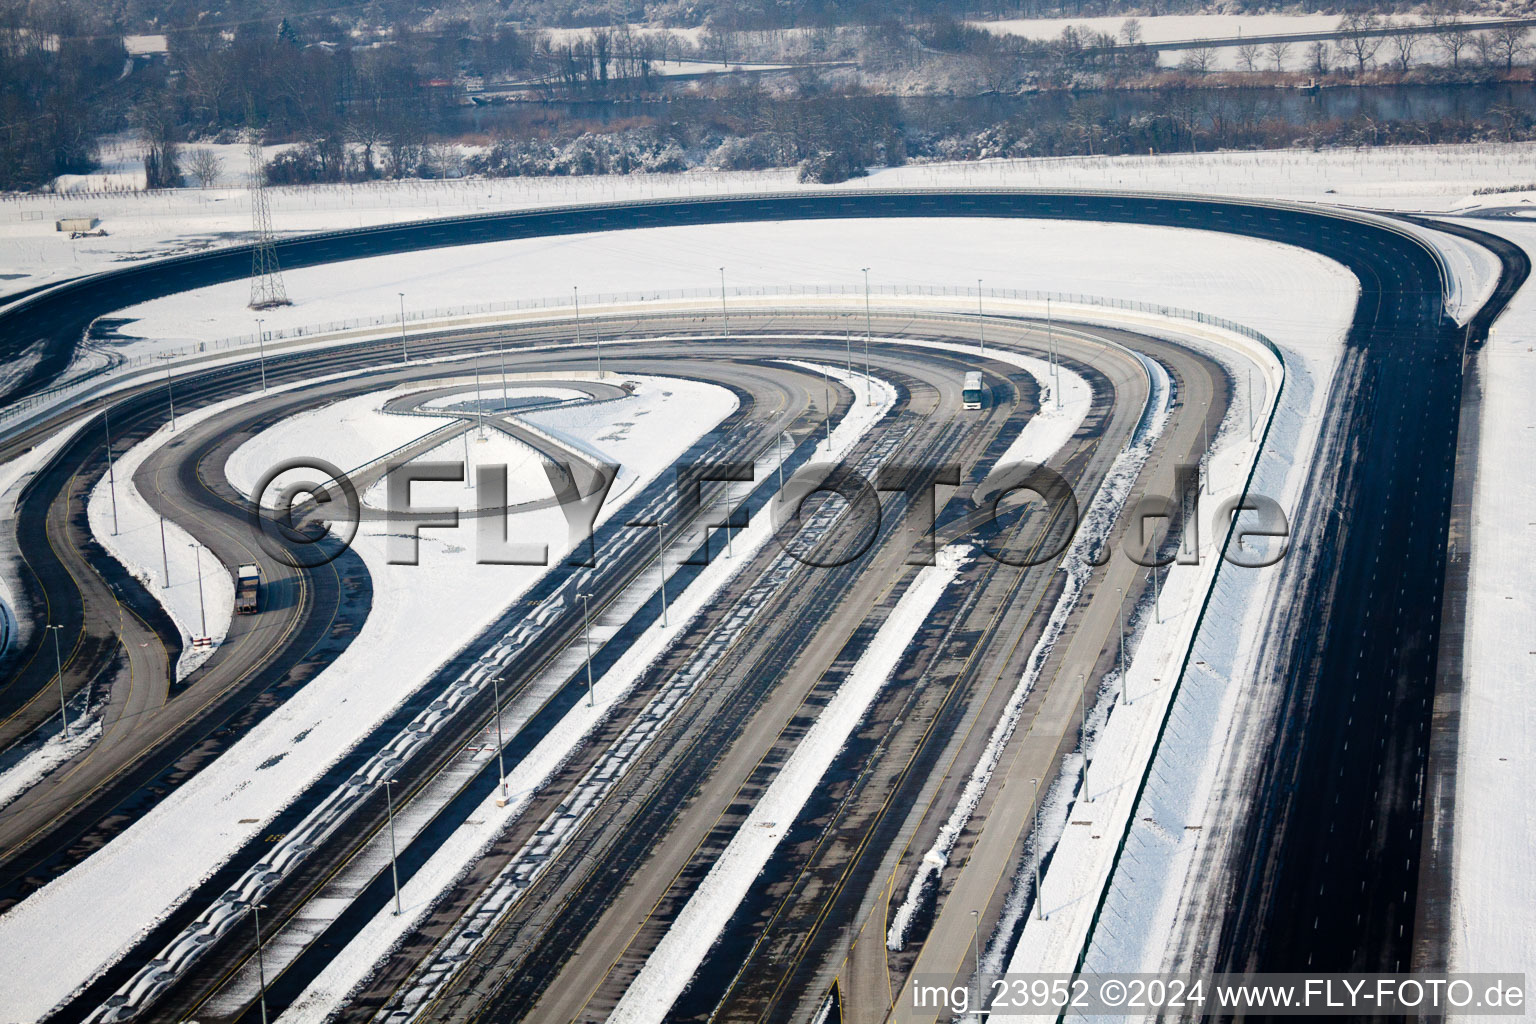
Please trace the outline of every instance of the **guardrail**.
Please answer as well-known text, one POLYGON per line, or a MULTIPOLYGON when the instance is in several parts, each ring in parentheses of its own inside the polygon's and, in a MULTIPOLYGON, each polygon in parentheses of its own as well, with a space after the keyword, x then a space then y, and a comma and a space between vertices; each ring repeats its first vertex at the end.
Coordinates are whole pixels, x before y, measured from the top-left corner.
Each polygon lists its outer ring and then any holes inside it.
MULTIPOLYGON (((31 394, 0 409, 0 425, 10 425, 28 413, 40 411, 128 379, 159 363, 174 374, 177 361, 199 360, 225 353, 255 353, 265 343, 315 341, 350 332, 378 330, 503 313, 569 312, 571 323, 576 324, 575 306, 570 296, 561 295, 408 311, 403 315, 350 318, 264 332, 259 343, 255 332, 123 357, 114 363, 92 369, 69 380, 31 394)), ((985 288, 935 286, 876 285, 866 291, 870 298, 944 298, 1046 302, 1145 313, 1211 325, 1270 345, 1266 337, 1244 324, 1188 308, 1077 293, 985 288)), ((696 288, 594 293, 581 299, 584 305, 599 307, 649 302, 722 301, 719 287, 696 288)), ((842 296, 863 301, 866 292, 862 285, 815 283, 811 284, 726 288, 725 299, 842 296)), ((972 317, 989 315, 970 309, 955 309, 956 314, 972 317)))

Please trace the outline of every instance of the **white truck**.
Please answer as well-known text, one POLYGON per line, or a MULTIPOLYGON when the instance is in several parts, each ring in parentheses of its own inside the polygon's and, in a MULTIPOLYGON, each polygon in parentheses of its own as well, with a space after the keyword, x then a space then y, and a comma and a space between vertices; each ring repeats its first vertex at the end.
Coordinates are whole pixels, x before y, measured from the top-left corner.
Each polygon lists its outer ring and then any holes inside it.
POLYGON ((255 614, 258 610, 260 579, 260 568, 252 562, 238 566, 236 574, 235 609, 237 614, 255 614))

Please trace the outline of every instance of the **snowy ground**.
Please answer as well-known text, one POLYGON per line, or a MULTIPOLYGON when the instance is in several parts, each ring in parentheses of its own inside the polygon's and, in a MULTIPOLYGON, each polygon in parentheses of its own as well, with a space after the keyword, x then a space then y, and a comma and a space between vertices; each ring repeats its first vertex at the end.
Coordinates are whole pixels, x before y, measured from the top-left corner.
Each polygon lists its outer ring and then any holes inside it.
MULTIPOLYGON (((1522 971, 1536 977, 1536 929, 1532 928, 1530 910, 1536 903, 1536 874, 1531 871, 1531 851, 1536 848, 1536 711, 1530 698, 1531 652, 1536 646, 1529 567, 1532 557, 1531 509, 1536 506, 1536 476, 1529 455, 1536 418, 1536 286, 1528 281, 1494 329, 1483 357, 1486 374, 1472 526, 1472 562, 1456 787, 1450 969, 1466 971, 1522 971)), ((1536 257, 1536 225, 1477 224, 1507 236, 1536 257)))
MULTIPOLYGON (((1309 334, 1317 320, 1311 302, 1322 259, 1302 250, 1214 233, 1170 228, 1025 220, 949 218, 922 221, 840 220, 644 229, 459 247, 434 253, 429 265, 413 255, 384 256, 286 273, 292 306, 267 312, 267 330, 288 333, 363 313, 394 316, 399 292, 405 291, 408 313, 430 308, 452 315, 484 302, 547 295, 568 303, 571 282, 584 282, 583 311, 621 292, 638 299, 716 281, 724 264, 730 289, 797 288, 857 292, 862 286, 858 268, 870 265, 876 300, 887 290, 974 289, 978 277, 989 290, 1023 289, 1100 296, 1185 307, 1247 323, 1267 333, 1283 326, 1309 334)), ((199 289, 125 309, 125 332, 157 341, 122 345, 125 355, 224 337, 246 338, 248 285, 239 282, 199 289)), ((749 294, 731 298, 734 304, 751 305, 749 294)))
MULTIPOLYGON (((1441 210, 1463 205, 1519 202, 1522 196, 1471 197, 1478 187, 1530 185, 1534 145, 1523 143, 1310 151, 1303 150, 1126 157, 1075 157, 917 165, 885 170, 835 188, 980 185, 1135 188, 1304 199, 1390 208, 1441 210)), ((247 240, 251 225, 247 195, 237 186, 164 192, 16 197, 0 203, 0 274, 20 275, 0 282, 0 294, 169 253, 247 240), (54 219, 67 216, 98 216, 109 236, 74 240, 54 230, 54 219)), ((561 203, 796 188, 794 169, 759 172, 691 172, 682 174, 526 179, 414 181, 269 189, 276 231, 313 231, 561 203)), ((245 180, 237 153, 225 153, 223 163, 233 185, 245 180)), ((710 280, 700 275, 682 283, 702 287, 710 280)), ((115 163, 126 173, 126 152, 115 163)), ((517 287, 519 296, 544 293, 517 287)), ((348 315, 378 312, 358 309, 348 315)))
MULTIPOLYGON (((453 531, 424 531, 420 566, 388 565, 385 556, 386 525, 365 523, 354 545, 374 577, 373 607, 361 633, 336 662, 209 766, 92 857, 0 916, 0 968, 8 979, 7 1008, 21 1018, 37 1018, 117 957, 325 768, 349 748, 544 571, 538 567, 475 564, 472 521, 453 531)), ((651 478, 735 406, 735 397, 723 389, 693 382, 638 378, 641 388, 624 402, 634 411, 649 411, 624 439, 581 438, 620 464, 631 464, 640 480, 651 478)), ((349 441, 339 418, 357 414, 350 406, 329 426, 323 418, 296 419, 264 432, 242 446, 255 452, 239 462, 241 474, 293 455, 328 457, 332 437, 345 449, 329 460, 345 465, 349 441)), ((568 552, 566 521, 558 508, 523 513, 509 525, 513 535, 548 537, 552 558, 568 552)), ((610 498, 603 512, 613 515, 623 500, 610 498)), ((385 422, 404 418, 377 414, 383 431, 385 422)), ((367 435, 367 426, 353 420, 353 430, 367 435)), ((234 475, 232 483, 249 486, 253 481, 234 475)))
MULTIPOLYGON (((1156 15, 1137 18, 1143 42, 1156 43, 1203 39, 1225 39, 1246 36, 1335 31, 1340 19, 1338 14, 1309 13, 1305 14, 1222 14, 1156 15)), ((1079 19, 1063 18, 1020 19, 971 22, 975 26, 1000 35, 1015 35, 1033 39, 1051 39, 1059 37, 1069 25, 1090 32, 1110 34, 1123 43, 1122 29, 1127 19, 1123 17, 1092 17, 1079 19)), ((1416 16, 1404 19, 1404 23, 1420 21, 1416 16)))

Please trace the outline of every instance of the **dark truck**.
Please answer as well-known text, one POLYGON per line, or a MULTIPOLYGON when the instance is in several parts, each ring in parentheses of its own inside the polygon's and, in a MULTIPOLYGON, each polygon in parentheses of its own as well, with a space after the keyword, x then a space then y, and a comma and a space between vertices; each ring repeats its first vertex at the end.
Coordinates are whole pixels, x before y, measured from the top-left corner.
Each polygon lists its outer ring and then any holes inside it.
POLYGON ((237 567, 235 598, 235 611, 239 614, 255 614, 258 609, 258 602, 260 575, 259 567, 255 564, 243 564, 237 567))

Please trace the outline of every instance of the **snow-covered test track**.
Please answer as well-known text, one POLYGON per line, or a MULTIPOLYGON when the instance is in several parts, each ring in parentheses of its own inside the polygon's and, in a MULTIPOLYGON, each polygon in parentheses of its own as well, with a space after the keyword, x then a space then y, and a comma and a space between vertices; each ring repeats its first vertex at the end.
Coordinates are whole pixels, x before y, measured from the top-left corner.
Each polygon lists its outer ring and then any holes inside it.
MULTIPOLYGON (((1259 479, 1273 484, 1282 506, 1294 501, 1307 479, 1312 453, 1329 429, 1326 405, 1340 364, 1342 334, 1348 324, 1355 291, 1352 279, 1329 261, 1267 242, 1243 241, 1226 236, 1202 236, 1179 229, 1049 223, 1028 224, 1035 244, 1026 256, 1023 270, 1018 255, 1007 247, 1018 242, 1019 224, 1005 226, 1000 221, 936 221, 923 260, 914 259, 911 273, 915 279, 924 260, 969 267, 961 250, 977 247, 1008 255, 998 258, 988 280, 1005 282, 1018 274, 1030 288, 1058 292, 1050 313, 1057 320, 1070 320, 1073 324, 1109 326, 1122 337, 1149 336, 1172 341, 1174 346, 1220 368, 1215 375, 1225 380, 1224 411, 1212 424, 1208 470, 1213 497, 1241 491, 1249 479, 1259 431, 1250 430, 1249 423, 1268 424, 1269 457, 1279 460, 1259 479), (1203 325, 1162 315, 1157 310, 1110 310, 1079 299, 1072 302, 1072 294, 1107 294, 1121 299, 1153 300, 1172 306, 1188 306, 1206 313, 1219 313, 1273 338, 1281 358, 1250 338, 1212 325, 1203 325), (1291 288, 1276 288, 1277 273, 1292 283, 1291 288), (1305 294, 1309 305, 1299 310, 1294 296, 1305 294), (1128 294, 1121 282, 1137 280, 1136 290, 1128 294), (1202 276, 1218 279, 1214 285, 1200 282, 1202 276), (1038 272, 1029 268, 1028 260, 1039 261, 1038 272)), ((208 811, 197 811, 194 803, 183 803, 183 795, 205 790, 215 807, 246 792, 245 786, 221 796, 219 786, 254 775, 259 766, 280 752, 279 764, 264 769, 263 786, 249 788, 260 791, 261 809, 244 815, 256 819, 224 833, 222 851, 210 848, 189 858, 174 871, 160 871, 146 866, 122 868, 135 862, 131 858, 116 860, 133 842, 131 828, 87 860, 0 917, 0 964, 6 965, 9 976, 27 979, 27 990, 18 999, 28 999, 26 1012, 41 1014, 92 978, 99 969, 121 955, 144 933, 149 922, 160 920, 188 895, 189 887, 215 874, 237 845, 256 838, 293 798, 292 783, 287 790, 267 784, 292 771, 294 784, 314 779, 331 759, 376 723, 434 672, 434 667, 447 654, 469 642, 479 631, 479 626, 496 617, 515 595, 505 589, 505 577, 494 577, 498 588, 494 595, 475 589, 476 594, 484 594, 484 605, 464 603, 458 589, 473 569, 448 568, 446 559, 420 576, 432 581, 418 594, 419 603, 394 603, 413 589, 407 574, 394 581, 375 550, 371 558, 365 543, 359 548, 373 577, 375 607, 364 628, 364 643, 356 643, 279 711, 249 733, 178 792, 175 799, 160 805, 153 814, 168 814, 175 803, 190 823, 208 811), (135 877, 154 875, 157 889, 144 886, 141 904, 118 903, 123 919, 96 920, 90 932, 62 934, 50 941, 47 932, 53 923, 71 918, 57 901, 74 898, 81 907, 100 905, 102 893, 120 886, 124 869, 135 877), (351 669, 355 678, 375 679, 380 664, 391 664, 391 679, 400 685, 395 690, 384 689, 368 695, 375 709, 354 718, 355 687, 346 696, 351 741, 333 732, 338 727, 335 697, 348 688, 337 681, 344 677, 348 660, 361 666, 351 669), (431 647, 373 642, 370 638, 406 636, 413 628, 425 633, 429 624, 436 641, 431 647), (51 955, 55 963, 64 954, 48 954, 52 941, 73 959, 69 970, 42 972, 33 967, 51 955), (313 705, 308 728, 289 713, 299 714, 308 703, 313 705), (438 621, 422 617, 440 612, 438 621), (311 731, 331 727, 332 734, 311 731), (255 759, 257 752, 266 751, 265 757, 255 759)), ((377 969, 382 957, 395 956, 385 974, 398 969, 399 953, 392 951, 408 934, 407 929, 429 919, 423 916, 447 899, 450 903, 456 887, 462 889, 503 829, 515 829, 520 820, 532 822, 528 809, 536 798, 551 801, 568 784, 556 773, 553 791, 542 792, 537 782, 566 767, 583 729, 596 728, 606 714, 619 722, 623 714, 626 695, 615 679, 612 693, 600 682, 606 707, 596 707, 590 723, 565 735, 547 734, 550 746, 528 754, 529 781, 517 788, 517 796, 491 821, 495 793, 482 794, 459 831, 433 839, 431 815, 418 813, 414 819, 409 805, 399 810, 397 824, 406 843, 419 836, 441 852, 412 873, 402 894, 413 902, 405 921, 383 909, 349 937, 345 950, 307 973, 295 971, 293 976, 315 978, 303 991, 291 991, 283 999, 295 1019, 319 1019, 377 969)), ((1108 829, 1120 829, 1128 814, 1134 786, 1121 784, 1133 780, 1146 764, 1168 696, 1167 687, 1156 685, 1189 648, 1197 627, 1227 636, 1240 615, 1280 599, 1273 576, 1252 575, 1224 612, 1225 623, 1195 614, 1210 586, 1215 558, 1208 558, 1200 567, 1182 572, 1182 566, 1161 579, 1166 622, 1148 622, 1144 606, 1135 614, 1133 646, 1136 651, 1130 667, 1116 665, 1114 673, 1104 673, 1100 706, 1092 710, 1088 732, 1096 747, 1087 792, 1116 787, 1124 799, 1094 801, 1093 822, 1108 829), (1120 691, 1133 696, 1127 708, 1117 702, 1120 691), (1147 694, 1144 700, 1139 689, 1146 684, 1147 694)), ((945 773, 955 800, 938 805, 925 828, 937 829, 941 820, 967 837, 952 860, 956 835, 932 833, 932 843, 923 841, 905 855, 895 848, 878 872, 882 881, 887 873, 899 883, 889 888, 895 894, 890 909, 896 911, 904 896, 910 900, 932 899, 924 895, 924 865, 945 864, 953 866, 942 873, 939 910, 929 943, 944 954, 968 950, 968 941, 952 947, 944 936, 970 926, 963 912, 947 908, 951 899, 959 906, 968 896, 956 897, 955 893, 970 893, 976 885, 952 869, 958 865, 983 865, 1008 890, 1018 863, 987 853, 987 833, 977 834, 966 822, 995 777, 997 758, 1009 747, 1012 726, 1002 733, 989 729, 972 730, 976 738, 975 745, 964 747, 966 758, 950 758, 945 773)), ((1033 324, 1011 342, 1034 354, 1011 359, 1018 380, 1031 380, 1052 402, 1061 382, 1039 364, 1039 323, 1046 311, 1042 301, 989 297, 985 330, 996 349, 989 358, 968 345, 941 340, 922 355, 924 344, 906 344, 892 322, 925 315, 950 318, 946 331, 964 337, 979 327, 967 303, 946 296, 880 294, 874 303, 883 328, 877 334, 874 378, 906 381, 910 370, 884 371, 899 350, 909 353, 905 358, 931 362, 952 375, 954 366, 986 359, 1009 361, 1004 337, 993 336, 993 318, 999 335, 1019 324, 1014 318, 1028 318, 1033 324)), ((678 273, 691 276, 694 264, 706 265, 747 242, 743 236, 760 233, 762 264, 770 268, 777 252, 788 259, 792 248, 803 257, 803 250, 819 253, 827 268, 857 264, 860 248, 894 230, 885 220, 795 225, 793 239, 787 233, 777 238, 780 227, 732 225, 729 239, 721 228, 666 229, 658 232, 633 232, 635 251, 665 251, 676 261, 679 253, 687 256, 677 263, 678 273)), ((775 781, 755 796, 761 807, 784 801, 788 790, 800 789, 826 772, 839 756, 846 756, 855 724, 870 720, 870 713, 845 710, 856 700, 873 701, 880 695, 901 689, 882 685, 900 663, 910 662, 921 646, 915 637, 910 647, 893 644, 890 633, 875 629, 880 615, 868 628, 886 638, 877 645, 882 653, 877 667, 859 660, 851 670, 848 681, 823 695, 846 721, 834 728, 834 717, 820 720, 802 737, 798 734, 784 741, 791 754, 775 781)), ((1054 865, 1074 865, 1077 877, 1069 879, 1059 873, 1046 877, 1045 897, 1082 907, 1083 913, 1051 914, 1052 929, 1027 928, 1012 954, 1015 964, 1065 964, 1069 969, 1083 942, 1093 901, 1109 875, 1109 861, 1078 854, 1056 858, 1054 865)), ((799 294, 735 299, 730 305, 734 334, 730 340, 715 338, 712 343, 745 345, 754 335, 772 337, 774 331, 808 310, 826 319, 847 318, 847 327, 857 331, 860 325, 858 295, 799 294)), ((757 873, 742 865, 772 853, 753 841, 767 837, 747 830, 753 820, 750 815, 731 833, 742 839, 728 842, 719 850, 720 871, 734 872, 735 880, 727 886, 747 913, 761 897, 749 895, 751 876, 757 873), (751 846, 759 851, 755 855, 739 852, 751 846)), ((639 974, 645 987, 618 1003, 619 1012, 637 1013, 636 1019, 655 1019, 690 979, 667 969, 669 961, 665 956, 639 974), (641 1014, 634 1007, 649 1005, 652 1009, 641 1014)), ((1009 453, 1045 459, 1059 453, 1080 428, 1069 419, 1053 430, 1050 411, 1043 401, 1039 413, 1026 421, 1039 427, 1026 444, 1024 437, 1004 437, 989 458, 1009 453)), ((840 935, 819 955, 825 967, 805 968, 817 980, 838 975, 840 962, 845 972, 859 970, 860 960, 849 962, 845 955, 867 920, 883 917, 866 913, 880 888, 872 885, 862 904, 856 901, 840 935)), ((689 947, 678 963, 702 964, 714 945, 709 928, 679 931, 675 922, 690 920, 688 909, 680 907, 673 923, 657 918, 654 925, 661 930, 631 947, 636 950, 674 948, 680 941, 689 947)), ((668 652, 677 658, 677 647, 668 647, 670 636, 691 625, 684 608, 704 609, 733 593, 730 578, 718 578, 696 591, 703 579, 671 594, 681 624, 668 627, 673 634, 658 633, 653 656, 668 652)), ((1044 690, 1045 707, 1032 707, 1027 701, 1034 694, 1037 684, 1028 675, 1013 680, 1018 683, 1017 700, 1005 699, 1015 688, 999 691, 999 700, 1016 723, 1021 712, 1032 714, 1035 722, 1050 721, 1058 709, 1055 704, 1076 699, 1063 696, 1071 686, 1044 690)), ((646 425, 662 431, 680 450, 691 443, 688 424, 706 428, 711 420, 707 404, 684 402, 689 412, 680 419, 663 405, 645 409, 644 415, 659 414, 646 425)), ((1038 675, 1045 659, 1054 655, 1048 637, 1057 612, 1070 615, 1083 582, 1069 583, 1067 592, 1052 595, 1043 607, 1040 627, 1046 631, 1024 651, 1032 653, 1033 670, 1038 675)), ((644 591, 606 605, 606 621, 601 611, 595 624, 602 644, 624 633, 632 615, 652 602, 644 591)), ((785 343, 806 346, 798 370, 810 381, 821 366, 840 366, 839 353, 845 348, 834 332, 813 344, 800 340, 785 343)), ((248 962, 246 968, 216 992, 215 1007, 224 1014, 249 1006, 257 991, 248 962)), ((1086 367, 1093 365, 1091 326, 1062 326, 1057 341, 1067 346, 1068 357, 1086 367), (1069 341, 1071 332, 1087 333, 1069 341)), ((633 489, 625 495, 638 494, 652 476, 673 459, 665 451, 654 452, 655 441, 644 442, 643 432, 634 435, 637 444, 651 445, 655 461, 636 471, 633 457, 627 454, 614 460, 630 469, 633 489)), ((280 937, 272 955, 299 963, 310 948, 307 942, 321 933, 313 923, 306 927, 294 919, 292 938, 286 946, 280 937)), ((929 611, 959 567, 947 560, 945 574, 932 572, 903 591, 923 595, 922 600, 929 611)), ((548 253, 538 253, 537 243, 497 243, 496 260, 520 265, 547 263, 548 253)), ((637 396, 643 402, 666 375, 646 379, 637 370, 650 370, 650 349, 641 345, 624 371, 642 385, 637 396)), ((1008 915, 1023 905, 1018 899, 999 911, 989 910, 989 919, 1002 937, 991 952, 995 963, 1010 953, 1008 915)), ((858 375, 849 376, 848 369, 837 373, 838 404, 846 403, 848 416, 862 399, 858 375)), ((514 730, 533 721, 541 702, 507 708, 501 723, 514 730)), ((578 238, 562 245, 594 275, 594 254, 601 245, 578 238)), ((714 317, 714 308, 690 303, 661 304, 647 309, 675 311, 679 319, 714 317)), ((589 433, 575 439, 602 451, 613 420, 588 420, 589 433)), ((765 536, 754 536, 751 528, 733 539, 743 564, 756 556, 765 536)), ((561 666, 552 666, 554 677, 539 701, 552 699, 555 692, 564 692, 561 674, 571 672, 581 662, 578 650, 573 664, 569 655, 561 666)), ((546 346, 550 359, 590 359, 590 346, 576 347, 568 336, 558 349, 546 346)), ((453 794, 439 784, 409 794, 422 799, 423 806, 439 806, 453 794)), ((759 483, 776 468, 777 440, 756 457, 759 483)), ((667 285, 665 275, 622 280, 612 273, 613 289, 667 285)), ((359 861, 375 877, 384 864, 378 843, 370 843, 359 861)), ((690 544, 698 542, 676 537, 667 547, 663 564, 678 565, 690 544)), ((884 613, 884 622, 903 622, 914 614, 903 598, 884 613)), ((298 419, 261 435, 279 448, 280 432, 286 428, 305 436, 305 426, 298 419)), ((911 226, 902 225, 904 247, 893 234, 885 244, 888 251, 911 250, 911 226)), ((626 359, 622 334, 605 344, 605 356, 621 361, 626 359)), ((886 936, 879 928, 859 943, 860 950, 884 949, 886 936)), ((870 984, 866 976, 840 975, 845 991, 859 992, 870 984)), ((490 755, 482 748, 465 759, 461 770, 480 770, 490 755)), ((1132 492, 1131 480, 1135 478, 1138 466, 1120 467, 1128 476, 1116 486, 1122 501, 1132 492)), ((1161 426, 1139 436, 1145 454, 1158 445, 1161 426)), ((387 271, 367 270, 382 292, 394 287, 387 271)), ((157 821, 162 830, 175 838, 197 827, 157 821)), ((644 662, 622 670, 619 662, 607 668, 601 679, 609 680, 609 673, 632 672, 631 678, 638 678, 644 662)), ((634 304, 623 309, 612 307, 595 311, 621 323, 634 304)), ((819 992, 810 988, 796 995, 796 1003, 819 1003, 819 992)), ((351 415, 341 403, 305 415, 351 415)), ((167 947, 168 959, 179 972, 183 964, 174 942, 167 947)), ((369 414, 373 398, 348 399, 358 406, 358 415, 369 414)), ((323 277, 334 269, 316 269, 314 287, 317 294, 326 287, 323 277)), ((456 956, 473 951, 449 946, 441 934, 439 950, 456 956)), ((804 386, 807 410, 821 404, 811 387, 804 386)), ((1117 469, 1109 464, 1116 452, 1104 453, 1103 473, 1113 478, 1117 469)), ((141 972, 145 979, 166 968, 165 964, 151 963, 141 972)), ((643 650, 632 635, 616 652, 643 650)), ((442 972, 429 978, 438 988, 455 980, 442 972)), ((140 311, 148 328, 160 314, 152 308, 140 311)), ((237 481, 242 475, 238 459, 230 460, 230 474, 237 481)), ((1156 360, 1146 365, 1151 377, 1166 371, 1156 360)), ((1027 394, 1015 385, 1012 400, 1028 404, 1027 394)), ((488 700, 482 675, 473 697, 488 700)), ((303 288, 304 274, 291 274, 292 288, 303 288)), ((180 299, 164 300, 172 320, 180 299)), ((406 257, 379 257, 378 269, 406 257)), ((728 997, 747 998, 744 987, 724 993, 728 997)), ((117 553, 129 561, 143 561, 125 548, 117 553)), ((120 992, 130 994, 141 981, 129 980, 120 992)), ((194 296, 194 301, 217 303, 217 295, 194 296)), ((560 598, 549 593, 537 593, 540 603, 560 598)), ((741 269, 749 280, 752 273, 766 273, 772 279, 772 271, 741 269)), ((1186 423, 1183 438, 1188 441, 1191 428, 1199 435, 1199 428, 1186 423)), ((543 606, 571 610, 568 596, 565 602, 543 606)), ((1073 809, 1073 820, 1087 813, 1081 805, 1073 809)), ((886 434, 894 431, 899 414, 885 427, 886 434)), ((578 700, 566 714, 580 717, 578 700)), ((1101 621, 1107 614, 1113 622, 1114 611, 1096 613, 1101 621)), ((702 344, 696 341, 679 342, 679 348, 702 344)), ((267 460, 246 454, 252 465, 267 460)), ((1074 770, 1071 755, 1064 762, 1069 772, 1074 770)), ((422 499, 430 505, 444 493, 422 499)), ((879 970, 890 970, 882 954, 879 970)), ((1241 652, 1244 657, 1254 658, 1253 648, 1241 652)), ((240 800, 258 799, 257 794, 241 795, 240 800)), ((387 762, 388 743, 379 750, 387 762)), ((1047 821, 1045 831, 1061 830, 1047 821)), ((603 737, 602 744, 619 742, 611 737, 603 737)), ((172 607, 173 619, 186 620, 172 607)), ((564 527, 557 515, 550 525, 564 527)), ((434 1003, 425 1012, 442 1012, 434 1003)), ((727 905, 712 908, 717 917, 727 905)), ((419 1001, 406 1003, 414 1008, 426 1005, 419 1001)), ((431 921, 430 928, 442 929, 441 923, 431 921)), ((167 980, 183 983, 180 974, 167 980)), ((550 271, 552 281, 563 271, 550 271)), ((214 325, 198 325, 199 332, 214 325)), ((439 554, 430 544, 429 555, 439 554)), ((880 436, 880 430, 871 435, 871 441, 880 436)), ((156 826, 144 825, 145 833, 156 826)))

